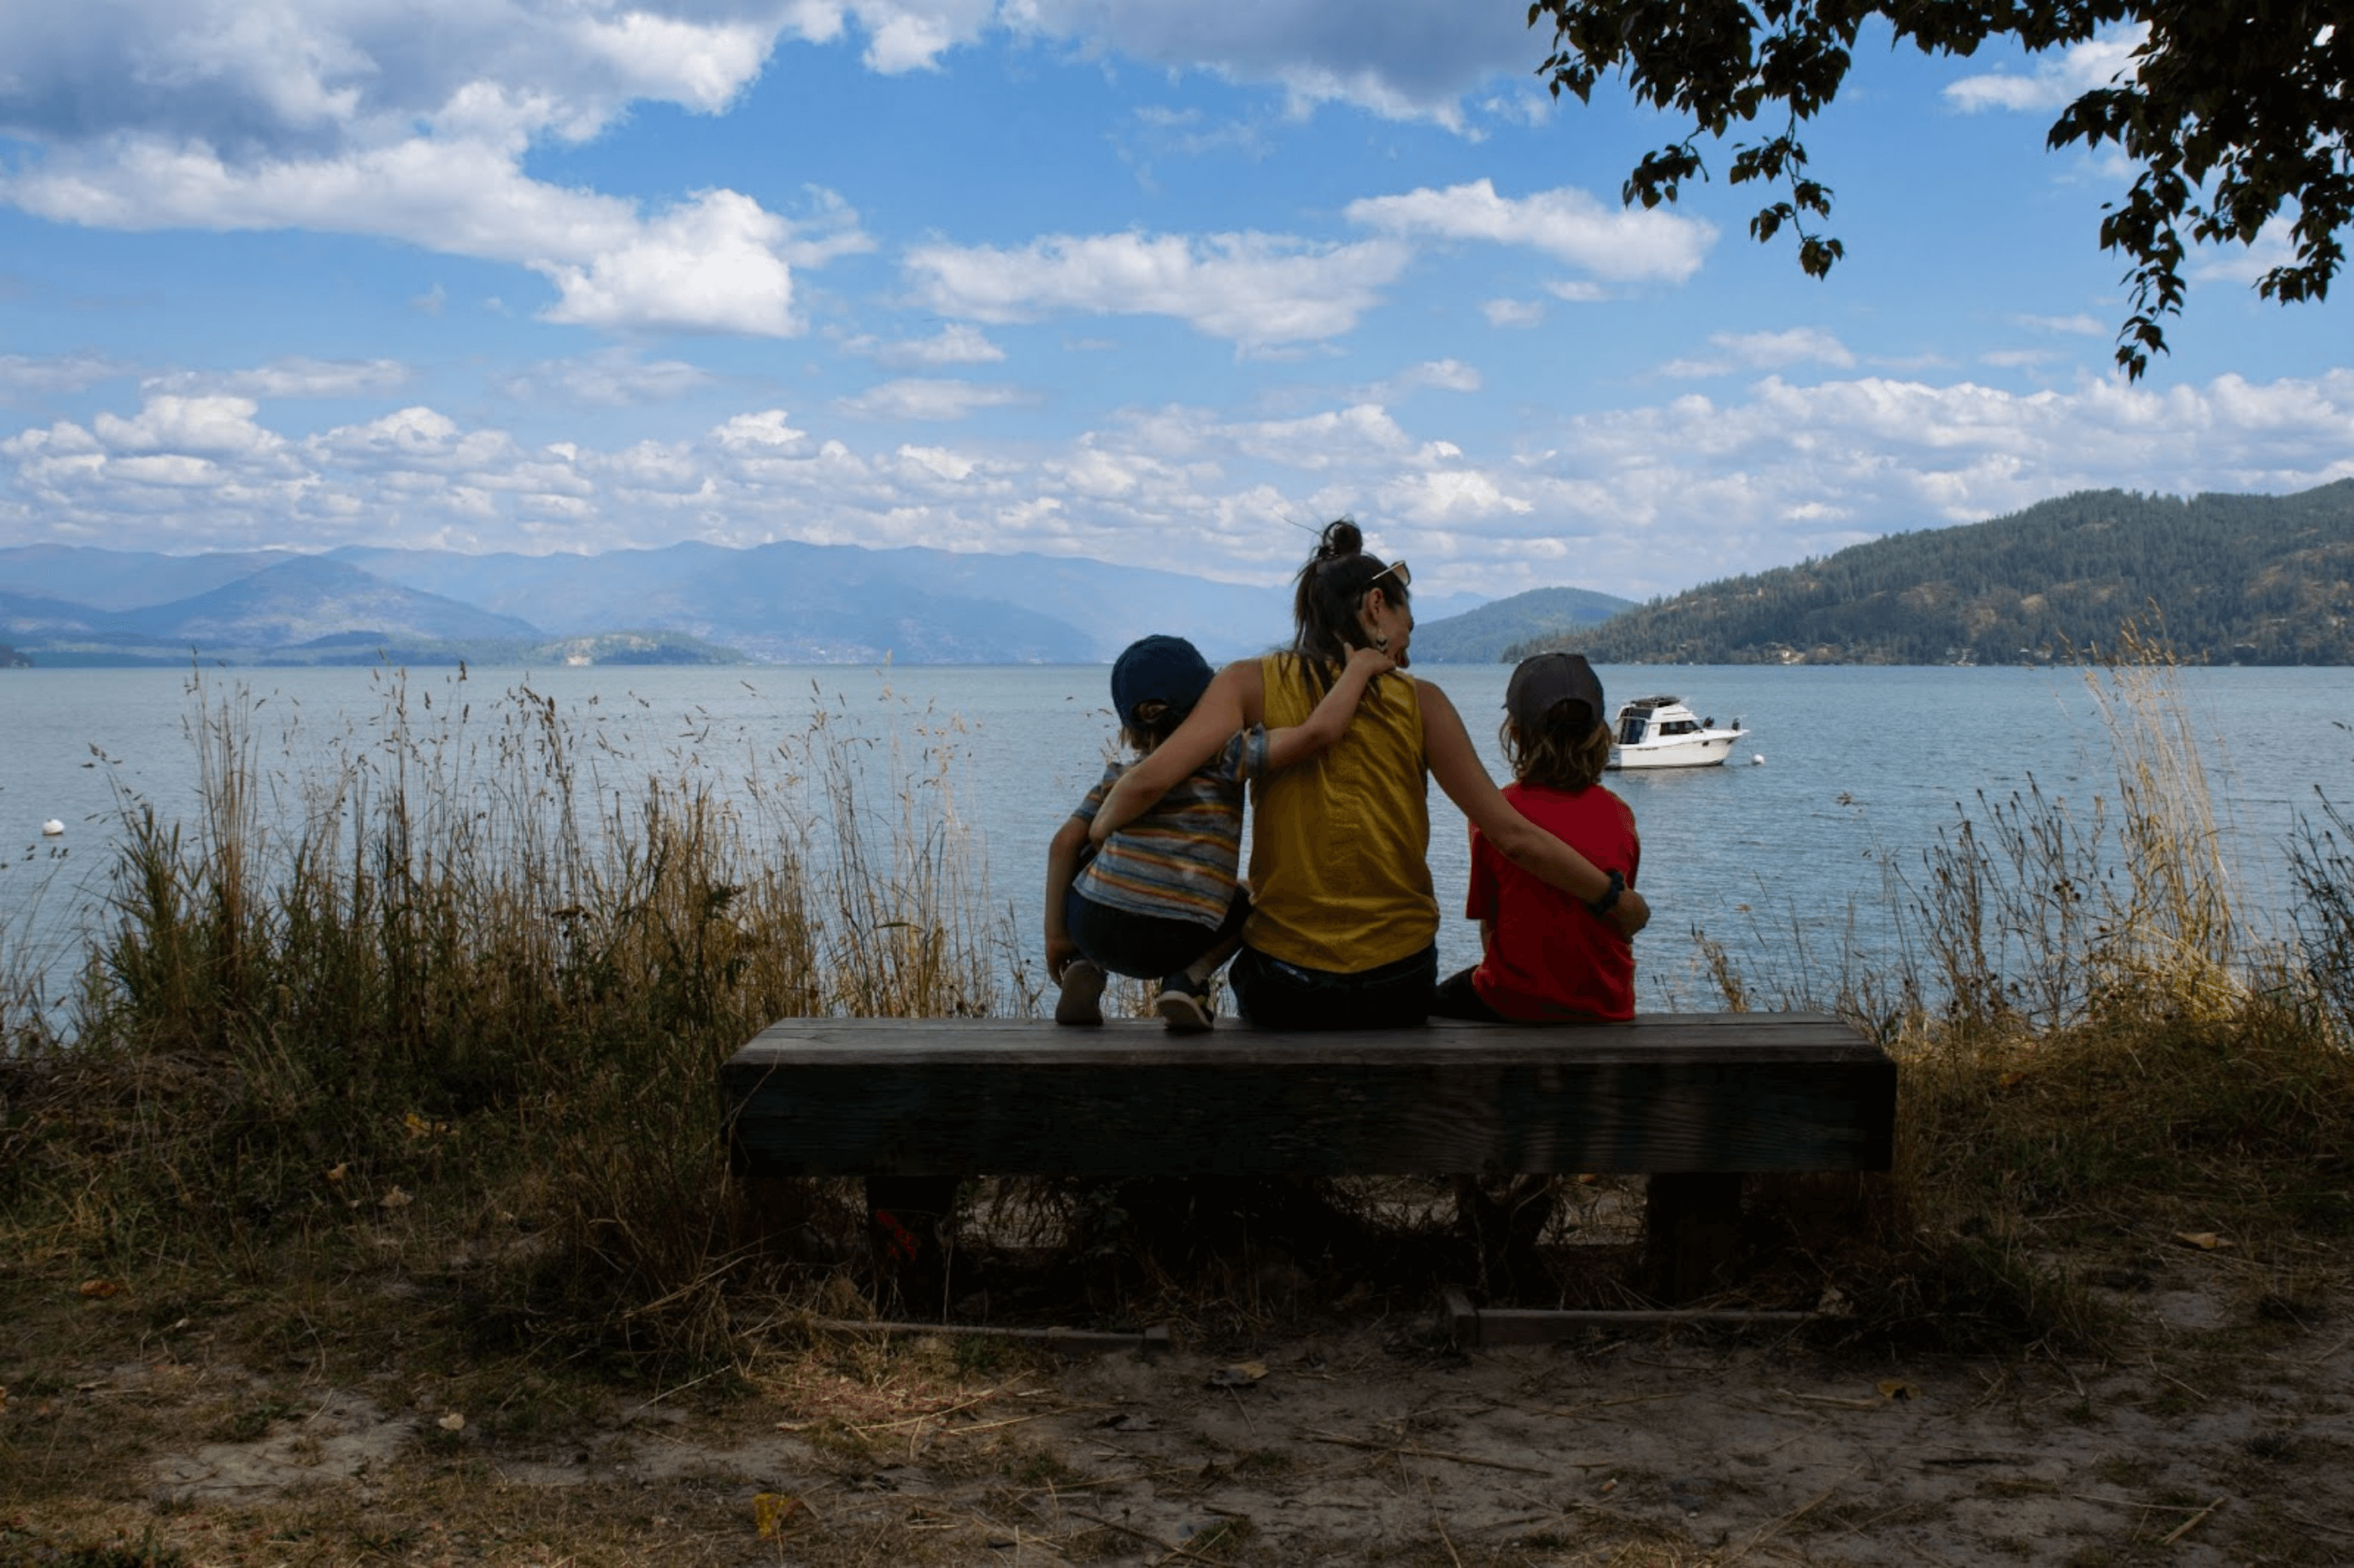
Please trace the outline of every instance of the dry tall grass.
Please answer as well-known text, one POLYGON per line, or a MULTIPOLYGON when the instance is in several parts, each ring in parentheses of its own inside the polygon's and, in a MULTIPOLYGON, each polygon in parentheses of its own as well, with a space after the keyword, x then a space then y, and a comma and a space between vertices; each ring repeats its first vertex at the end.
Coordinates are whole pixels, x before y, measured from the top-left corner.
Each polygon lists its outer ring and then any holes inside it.
POLYGON ((433 1219, 482 1262, 464 1284, 491 1320, 602 1332, 622 1347, 706 1347, 724 1315, 717 1286, 750 1265, 758 1218, 737 1200, 716 1135, 716 1065, 775 1017, 829 1012, 955 1016, 1035 1007, 1002 917, 991 916, 937 752, 908 757, 825 711, 730 779, 677 758, 665 771, 602 755, 551 700, 523 687, 477 702, 463 675, 440 693, 389 678, 376 722, 331 745, 264 758, 249 694, 194 695, 201 812, 185 827, 123 794, 107 928, 94 933, 69 1028, 52 1039, 21 992, 9 1020, 4 1194, 19 1242, 84 1254, 98 1266, 196 1246, 259 1278, 292 1245, 364 1250, 388 1218, 433 1219))
POLYGON ((2354 1065, 2342 978, 2354 970, 2354 865, 2326 828, 2290 848, 2306 903, 2292 930, 2263 927, 2238 896, 2196 724, 2166 650, 2127 629, 2115 653, 2086 670, 2114 759, 2114 789, 2077 807, 2029 788, 1963 818, 1924 855, 1924 877, 1894 900, 1902 961, 1850 987, 1838 1004, 1876 1030, 1902 1064, 1897 1174, 1882 1192, 1881 1242, 1897 1255, 1866 1288, 1885 1320, 1920 1317, 1946 1341, 2089 1330, 2084 1295, 2058 1260, 2086 1239, 2221 1232, 2259 1253, 2294 1230, 2354 1235, 2345 1150, 2354 1138, 2354 1065))

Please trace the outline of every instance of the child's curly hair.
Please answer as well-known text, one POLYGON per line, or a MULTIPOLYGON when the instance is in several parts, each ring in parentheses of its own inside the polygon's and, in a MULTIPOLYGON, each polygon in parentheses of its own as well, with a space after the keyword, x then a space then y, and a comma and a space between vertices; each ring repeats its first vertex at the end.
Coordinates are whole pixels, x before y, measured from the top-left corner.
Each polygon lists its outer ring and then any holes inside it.
POLYGON ((1543 729, 1530 736, 1508 716, 1499 728, 1500 742, 1517 781, 1574 793, 1596 785, 1606 768, 1612 745, 1612 730, 1606 722, 1595 721, 1582 736, 1569 733, 1574 717, 1585 716, 1582 704, 1557 704, 1543 729))

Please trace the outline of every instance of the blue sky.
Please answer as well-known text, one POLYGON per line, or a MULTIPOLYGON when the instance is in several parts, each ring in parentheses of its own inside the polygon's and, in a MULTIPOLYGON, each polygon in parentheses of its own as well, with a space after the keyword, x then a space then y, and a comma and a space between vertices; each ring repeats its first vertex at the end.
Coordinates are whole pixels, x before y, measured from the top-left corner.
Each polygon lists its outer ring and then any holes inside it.
POLYGON ((1627 213, 1616 193, 1633 159, 1677 132, 1606 84, 1589 107, 1547 100, 1521 5, 1291 0, 96 0, 0 15, 0 541, 179 550, 378 543, 531 552, 780 539, 1081 555, 1261 582, 1288 573, 1311 524, 1345 512, 1440 591, 1498 594, 1563 583, 1642 598, 1905 529, 1979 519, 2083 487, 2285 492, 2354 474, 2354 386, 2343 304, 2279 308, 2248 287, 2279 241, 2195 257, 2190 313, 2141 385, 2111 371, 2122 266, 2094 246, 2100 207, 2130 179, 2114 161, 2041 150, 2057 106, 2127 62, 2123 34, 2050 59, 1930 60, 1867 45, 1840 101, 1807 136, 1850 257, 1823 282, 1744 235, 1756 188, 1701 185, 1674 210, 1627 213))

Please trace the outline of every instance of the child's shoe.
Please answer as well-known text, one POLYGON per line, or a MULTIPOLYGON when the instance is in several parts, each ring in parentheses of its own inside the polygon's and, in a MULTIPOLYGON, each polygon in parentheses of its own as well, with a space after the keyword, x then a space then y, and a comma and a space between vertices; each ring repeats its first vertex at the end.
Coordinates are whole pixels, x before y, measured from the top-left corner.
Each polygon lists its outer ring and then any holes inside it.
POLYGON ((1163 980, 1154 1009, 1171 1033, 1184 1033, 1209 1032, 1214 1028, 1214 1013, 1210 1002, 1208 980, 1196 980, 1181 972, 1163 980))
POLYGON ((1083 958, 1071 959, 1062 973, 1060 993, 1055 1011, 1055 1022, 1065 1025, 1099 1025, 1105 1021, 1099 1001, 1107 982, 1104 971, 1093 962, 1083 958))

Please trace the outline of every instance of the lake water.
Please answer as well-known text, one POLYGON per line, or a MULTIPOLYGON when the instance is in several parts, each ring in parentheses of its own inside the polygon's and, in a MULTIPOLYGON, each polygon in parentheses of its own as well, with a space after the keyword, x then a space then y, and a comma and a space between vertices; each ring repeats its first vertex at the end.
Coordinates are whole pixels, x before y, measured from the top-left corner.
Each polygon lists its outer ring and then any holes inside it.
MULTIPOLYGON (((1642 885, 1656 916, 1638 947, 1642 1005, 1707 1003, 1691 931, 1703 927, 1756 983, 1823 994, 1835 987, 1843 948, 1882 957, 1889 938, 1891 873, 1918 881, 1922 853, 1966 810, 2035 784, 2082 810, 2116 789, 2105 732, 2082 672, 2064 670, 1746 666, 1603 669, 1611 699, 1673 691, 1704 715, 1744 720, 1754 731, 1725 768, 1611 776, 1636 815, 1644 847, 1642 885)), ((947 749, 958 813, 974 834, 996 902, 1012 905, 1023 932, 1037 930, 1044 845, 1098 772, 1112 731, 1104 667, 604 668, 416 673, 408 703, 490 706, 525 683, 573 722, 596 782, 626 789, 634 769, 690 768, 732 791, 748 771, 777 772, 776 747, 826 709, 836 729, 899 742, 906 758, 929 746, 947 749)), ((186 677, 157 671, 38 670, 0 673, 0 916, 19 950, 48 945, 96 913, 119 788, 150 800, 165 818, 192 812, 197 772, 186 677), (51 818, 68 826, 61 839, 40 836, 51 818)), ((2317 784, 2343 805, 2354 793, 2354 683, 2341 669, 2230 669, 2181 671, 2175 679, 2199 736, 2245 898, 2263 924, 2284 926, 2292 898, 2283 849, 2297 811, 2312 810, 2317 784)), ((326 670, 211 672, 208 693, 250 692, 261 755, 302 758, 367 731, 387 698, 385 673, 326 670)), ((1462 819, 1434 789, 1431 860, 1444 912, 1441 959, 1450 969, 1476 956, 1477 931, 1458 918, 1468 857, 1462 819)), ((1500 779, 1494 729, 1508 671, 1500 665, 1418 668, 1452 695, 1500 779)))

